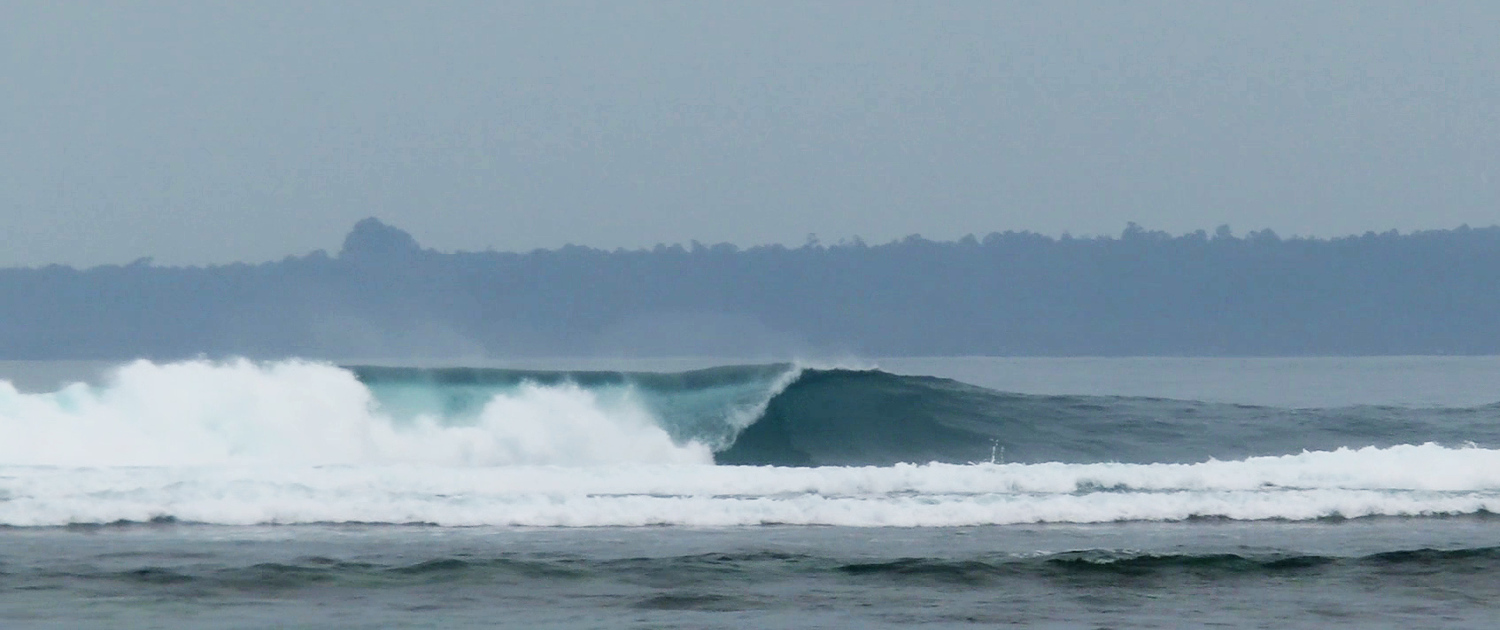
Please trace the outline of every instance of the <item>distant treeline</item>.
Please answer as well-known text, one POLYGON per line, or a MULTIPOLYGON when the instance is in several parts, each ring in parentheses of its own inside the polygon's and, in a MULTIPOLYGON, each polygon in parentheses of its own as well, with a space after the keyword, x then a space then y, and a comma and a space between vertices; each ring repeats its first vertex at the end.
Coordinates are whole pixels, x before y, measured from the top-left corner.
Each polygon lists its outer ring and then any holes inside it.
POLYGON ((740 357, 946 355, 1320 355, 1500 353, 1500 227, 1375 234, 1331 239, 1281 238, 1267 229, 1236 238, 1228 228, 1176 236, 1131 225, 1118 237, 1076 238, 1009 232, 940 243, 913 236, 883 245, 809 243, 803 247, 659 246, 651 250, 607 251, 575 246, 524 253, 426 251, 404 232, 368 218, 355 226, 337 257, 320 252, 269 263, 180 268, 158 267, 146 262, 81 270, 60 266, 0 271, 0 358, 30 359, 216 356, 441 357, 711 355, 740 357))

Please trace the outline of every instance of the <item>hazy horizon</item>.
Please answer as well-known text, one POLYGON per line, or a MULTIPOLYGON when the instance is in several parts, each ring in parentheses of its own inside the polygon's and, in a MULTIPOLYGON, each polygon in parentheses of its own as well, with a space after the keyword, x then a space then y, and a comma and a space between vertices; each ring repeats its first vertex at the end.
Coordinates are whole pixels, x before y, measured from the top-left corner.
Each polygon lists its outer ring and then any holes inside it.
MULTIPOLYGON (((559 246, 511 250, 490 248, 472 249, 444 249, 433 247, 417 238, 412 239, 422 250, 442 254, 514 254, 521 255, 579 247, 602 252, 649 252, 661 247, 676 248, 711 247, 729 245, 738 250, 777 247, 797 248, 809 245, 827 247, 862 245, 869 246, 894 245, 911 238, 918 238, 940 244, 959 243, 969 238, 982 239, 991 234, 1018 234, 1038 236, 1053 241, 1074 240, 1119 239, 1133 227, 1152 235, 1165 235, 1173 239, 1189 237, 1200 233, 1211 238, 1216 237, 1219 230, 1227 228, 1232 238, 1243 239, 1265 233, 1273 234, 1279 239, 1321 241, 1330 241, 1396 233, 1403 236, 1426 233, 1439 233, 1465 229, 1480 229, 1500 227, 1500 222, 1490 224, 1423 227, 1410 230, 1390 229, 1343 234, 1321 235, 1284 234, 1268 227, 1244 230, 1226 224, 1215 226, 1172 232, 1130 221, 1112 232, 1049 234, 1035 231, 1002 229, 967 233, 950 238, 932 238, 920 233, 907 234, 882 241, 868 240, 857 234, 843 238, 829 239, 813 232, 796 242, 734 243, 723 241, 712 242, 693 239, 682 241, 648 243, 639 246, 606 248, 567 242, 559 246)), ((275 259, 174 264, 159 260, 154 255, 146 254, 127 261, 113 261, 78 267, 64 263, 45 263, 4 267, 0 269, 36 269, 55 265, 82 270, 113 266, 140 265, 167 268, 205 268, 239 264, 261 264, 320 254, 335 257, 340 255, 343 242, 361 221, 371 220, 410 236, 411 232, 406 226, 372 216, 353 223, 341 239, 331 246, 290 253, 275 259)))
POLYGON ((1114 238, 1056 239, 1032 233, 995 233, 959 241, 903 239, 885 244, 741 249, 706 245, 613 251, 580 247, 524 253, 431 251, 402 229, 369 219, 358 222, 335 255, 311 254, 258 265, 167 267, 139 264, 78 270, 65 267, 0 270, 0 295, 8 305, 8 325, 0 330, 0 356, 14 358, 253 356, 514 356, 853 355, 1205 356, 1495 354, 1500 342, 1491 332, 1500 262, 1500 226, 1336 239, 1283 239, 1271 232, 1177 236, 1133 226, 1114 238))
POLYGON ((356 219, 377 215, 439 251, 527 251, 569 244, 608 249, 686 242, 800 245, 810 232, 831 243, 857 236, 875 244, 917 233, 936 241, 1008 230, 1083 236, 1117 234, 1128 221, 1175 234, 1218 226, 1318 237, 1495 223, 1500 194, 1495 166, 1500 52, 1500 4, 1472 2, 1036 3, 986 1, 761 3, 457 2, 427 5, 381 0, 364 2, 181 3, 177 2, 8 3, 0 14, 0 93, 7 106, 0 141, 0 266, 123 264, 146 256, 166 265, 268 261, 336 246, 356 219))

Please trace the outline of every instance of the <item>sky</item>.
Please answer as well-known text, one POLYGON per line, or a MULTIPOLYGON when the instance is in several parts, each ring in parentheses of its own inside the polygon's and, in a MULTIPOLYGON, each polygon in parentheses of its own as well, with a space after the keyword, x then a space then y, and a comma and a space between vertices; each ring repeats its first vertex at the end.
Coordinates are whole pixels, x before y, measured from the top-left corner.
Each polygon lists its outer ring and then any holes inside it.
POLYGON ((614 249, 669 243, 801 244, 812 233, 829 243, 853 237, 881 243, 913 233, 940 240, 1007 230, 1080 235, 1117 234, 1129 221, 1174 233, 1228 226, 1315 236, 1500 223, 1500 2, 1023 2, 981 1, 667 2, 338 2, 48 2, 0 0, 0 266, 115 264, 147 257, 167 266, 262 261, 337 247, 356 220, 375 215, 437 250, 527 250, 573 244, 614 249))

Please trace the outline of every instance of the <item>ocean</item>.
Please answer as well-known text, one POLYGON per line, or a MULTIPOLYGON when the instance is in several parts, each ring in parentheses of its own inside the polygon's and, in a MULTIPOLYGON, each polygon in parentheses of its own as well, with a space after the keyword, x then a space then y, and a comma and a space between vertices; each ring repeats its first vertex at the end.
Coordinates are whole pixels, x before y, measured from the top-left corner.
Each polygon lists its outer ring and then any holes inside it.
POLYGON ((1494 628, 1500 608, 1500 357, 1031 359, 960 357, 785 363, 732 360, 569 360, 424 364, 360 361, 0 362, 0 628, 860 628, 909 627, 1169 628, 1207 626, 1282 628, 1494 628))

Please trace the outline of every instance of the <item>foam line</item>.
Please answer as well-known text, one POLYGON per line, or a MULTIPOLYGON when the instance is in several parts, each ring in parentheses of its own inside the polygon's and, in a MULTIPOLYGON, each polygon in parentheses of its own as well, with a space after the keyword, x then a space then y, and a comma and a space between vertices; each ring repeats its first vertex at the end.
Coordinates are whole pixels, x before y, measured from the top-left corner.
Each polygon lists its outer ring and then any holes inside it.
POLYGON ((21 526, 138 521, 167 516, 187 521, 222 524, 342 522, 429 523, 451 526, 626 526, 649 525, 730 526, 772 523, 859 526, 943 526, 1028 523, 1085 523, 1218 517, 1244 520, 1461 514, 1500 510, 1500 451, 1428 444, 1325 452, 1186 465, 1149 464, 929 465, 918 466, 794 468, 642 464, 465 468, 406 465, 298 468, 294 467, 0 468, 0 523, 21 526))

